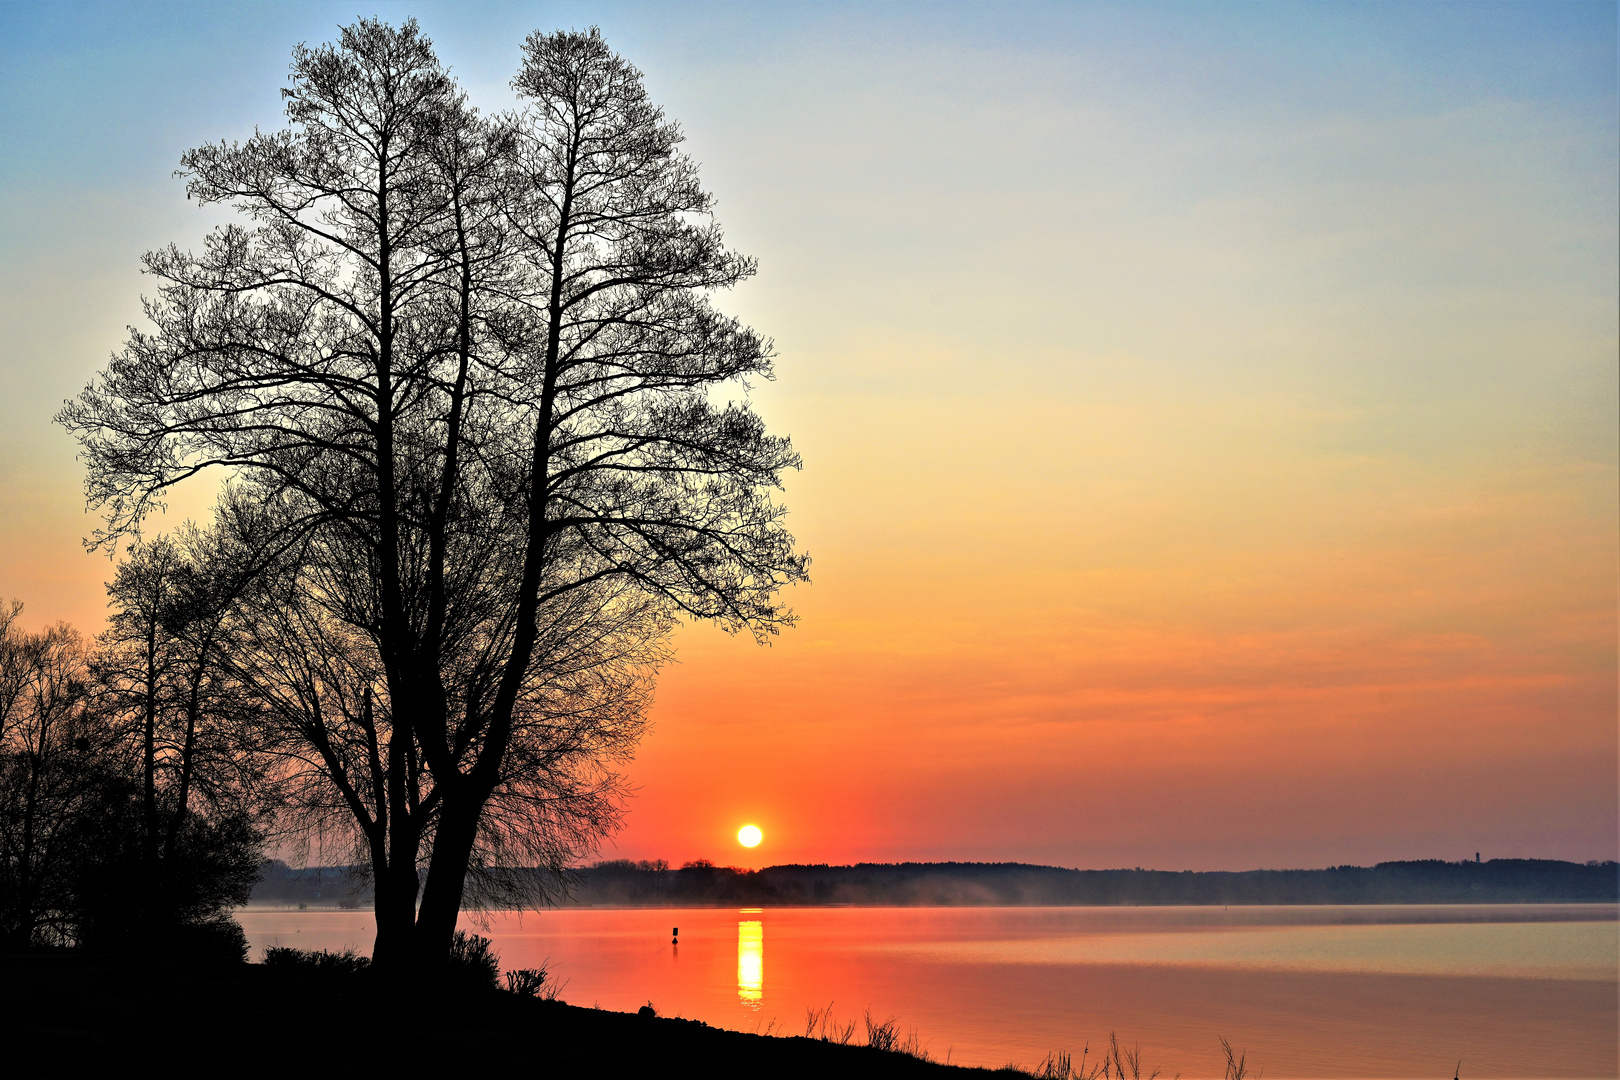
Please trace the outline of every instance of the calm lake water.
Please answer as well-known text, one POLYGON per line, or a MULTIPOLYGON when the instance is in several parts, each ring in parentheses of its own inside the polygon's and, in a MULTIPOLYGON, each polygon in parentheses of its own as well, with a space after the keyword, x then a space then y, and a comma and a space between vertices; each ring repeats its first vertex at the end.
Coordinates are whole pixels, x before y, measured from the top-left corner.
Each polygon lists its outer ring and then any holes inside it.
MULTIPOLYGON (((1221 1075, 1220 1036, 1248 1052, 1252 1077, 1449 1078, 1460 1059, 1462 1077, 1615 1077, 1620 1070, 1620 926, 1615 905, 1477 905, 1473 906, 1168 908, 996 908, 579 909, 493 916, 487 927, 506 969, 544 965, 566 985, 561 996, 572 1004, 630 1011, 651 1001, 662 1015, 685 1016, 736 1030, 804 1034, 806 1008, 831 1005, 834 1021, 897 1017, 903 1030, 914 1028, 934 1057, 964 1064, 1033 1066, 1049 1051, 1094 1052, 1110 1031, 1141 1047, 1145 1067, 1190 1078, 1221 1075)), ((257 956, 268 945, 369 950, 374 924, 366 912, 249 909, 237 913, 257 956)))

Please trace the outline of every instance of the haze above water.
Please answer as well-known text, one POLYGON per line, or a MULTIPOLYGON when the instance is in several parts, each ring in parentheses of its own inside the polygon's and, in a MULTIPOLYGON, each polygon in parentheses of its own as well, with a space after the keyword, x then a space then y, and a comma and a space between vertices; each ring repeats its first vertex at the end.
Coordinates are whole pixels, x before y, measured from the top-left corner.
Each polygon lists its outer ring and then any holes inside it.
MULTIPOLYGON (((1037 1064, 1048 1051, 1095 1051, 1111 1030, 1142 1047, 1144 1066, 1191 1078, 1221 1074, 1220 1035, 1248 1051, 1251 1071, 1271 1077, 1448 1077, 1461 1059, 1463 1077, 1607 1077, 1620 1066, 1620 926, 1615 905, 1472 905, 1459 907, 1065 908, 580 909, 494 916, 487 928, 507 969, 548 965, 572 1004, 631 1011, 650 1000, 660 1011, 734 1029, 802 1035, 806 1008, 832 1004, 834 1021, 897 1016, 903 1029, 914 1028, 935 1057, 966 1065, 1037 1064)), ((255 910, 237 913, 256 955, 268 945, 369 950, 374 925, 368 912, 255 910)))

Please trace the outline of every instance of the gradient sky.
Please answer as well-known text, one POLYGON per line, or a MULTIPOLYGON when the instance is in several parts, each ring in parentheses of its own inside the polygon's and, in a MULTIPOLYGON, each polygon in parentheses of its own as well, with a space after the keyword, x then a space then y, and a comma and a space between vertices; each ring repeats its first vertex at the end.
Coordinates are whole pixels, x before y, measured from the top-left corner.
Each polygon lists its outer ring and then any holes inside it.
POLYGON ((806 458, 785 496, 815 579, 790 597, 803 621, 767 649, 699 626, 681 630, 632 779, 641 790, 609 856, 738 863, 964 858, 1180 869, 1312 866, 1418 857, 1615 858, 1617 847, 1617 553, 1620 549, 1616 5, 252 4, 7 4, 0 17, 0 591, 27 602, 26 621, 100 627, 109 565, 78 546, 87 531, 73 441, 49 421, 140 319, 138 255, 170 240, 193 246, 217 216, 190 208, 171 173, 185 148, 281 125, 278 94, 294 42, 327 40, 356 16, 416 17, 484 109, 501 108, 527 32, 599 24, 685 131, 733 246, 760 259, 761 274, 722 304, 777 340, 780 376, 755 401, 806 458), (767 834, 751 853, 732 838, 746 820, 767 834))

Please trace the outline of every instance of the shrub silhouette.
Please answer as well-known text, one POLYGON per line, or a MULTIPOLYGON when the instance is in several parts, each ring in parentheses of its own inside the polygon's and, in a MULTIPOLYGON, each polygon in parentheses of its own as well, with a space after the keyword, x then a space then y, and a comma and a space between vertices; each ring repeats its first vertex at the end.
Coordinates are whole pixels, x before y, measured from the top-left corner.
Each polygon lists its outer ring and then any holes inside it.
POLYGON ((547 971, 543 967, 536 969, 518 969, 506 972, 504 976, 507 991, 524 997, 539 997, 547 976, 547 971))
POLYGON ((304 950, 288 947, 268 947, 262 960, 265 966, 285 970, 312 971, 327 974, 353 974, 366 970, 370 965, 370 959, 357 953, 352 945, 339 952, 323 950, 304 950))
POLYGON ((229 914, 222 914, 215 917, 177 925, 170 930, 165 943, 175 956, 195 963, 228 965, 246 963, 249 947, 244 931, 229 914))
POLYGON ((499 957, 492 949, 492 941, 486 937, 457 930, 453 936, 449 957, 448 982, 467 987, 497 989, 499 985, 499 957))

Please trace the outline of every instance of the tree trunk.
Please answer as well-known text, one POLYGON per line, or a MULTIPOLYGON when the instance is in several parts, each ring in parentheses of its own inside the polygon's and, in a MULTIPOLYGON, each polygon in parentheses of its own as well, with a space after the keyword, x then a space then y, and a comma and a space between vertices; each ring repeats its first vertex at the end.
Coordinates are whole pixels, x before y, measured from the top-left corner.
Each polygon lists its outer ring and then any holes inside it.
MULTIPOLYGON (((26 950, 33 944, 32 937, 36 916, 34 899, 35 883, 33 874, 35 827, 38 805, 38 793, 43 757, 42 753, 31 750, 28 754, 29 772, 22 817, 22 847, 17 880, 17 922, 12 928, 11 940, 7 946, 14 951, 26 950)), ((38 743, 43 748, 44 740, 42 736, 38 743)))
POLYGON ((142 855, 140 869, 140 922, 149 924, 158 905, 159 879, 159 830, 156 789, 156 728, 159 682, 156 601, 147 621, 145 685, 144 689, 142 761, 143 813, 142 855))
POLYGON ((446 964, 461 908, 467 872, 476 838, 478 823, 488 793, 476 793, 460 783, 457 790, 447 794, 441 812, 416 925, 415 942, 416 962, 424 970, 442 969, 446 964))
POLYGON ((200 657, 191 678, 186 708, 186 727, 181 750, 179 777, 172 815, 165 832, 163 847, 162 880, 166 902, 172 899, 166 894, 172 885, 175 874, 174 864, 179 836, 189 810, 189 798, 194 769, 196 731, 200 710, 200 686, 204 671, 205 658, 200 657))
POLYGON ((394 973, 407 972, 412 964, 412 935, 415 921, 418 881, 415 864, 414 860, 402 866, 389 866, 374 870, 375 888, 374 908, 377 931, 373 952, 373 964, 379 969, 394 973))

